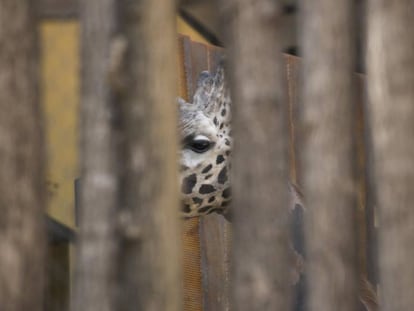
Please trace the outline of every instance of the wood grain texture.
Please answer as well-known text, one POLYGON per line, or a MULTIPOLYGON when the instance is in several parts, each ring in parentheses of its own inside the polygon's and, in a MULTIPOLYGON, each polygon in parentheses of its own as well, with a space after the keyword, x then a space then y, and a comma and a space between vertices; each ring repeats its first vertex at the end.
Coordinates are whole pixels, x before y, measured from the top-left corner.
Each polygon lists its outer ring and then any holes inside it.
POLYGON ((95 310, 106 311, 115 310, 115 287, 118 244, 116 215, 119 202, 119 171, 116 164, 119 158, 114 125, 114 112, 113 91, 108 78, 110 68, 109 59, 111 43, 116 30, 116 17, 115 13, 116 1, 110 0, 94 0, 90 1, 81 1, 81 47, 82 80, 80 117, 81 129, 81 186, 79 234, 75 275, 74 300, 72 304, 72 310, 80 311, 85 310, 90 311, 95 310))
POLYGON ((81 236, 79 244, 77 278, 74 310, 112 310, 116 307, 120 310, 142 309, 149 310, 181 310, 181 273, 179 257, 180 236, 178 211, 176 109, 173 102, 177 93, 176 76, 176 55, 175 8, 172 2, 167 1, 162 4, 149 1, 117 1, 106 0, 81 2, 83 74, 82 101, 82 157, 81 236))
POLYGON ((0 206, 1 215, 0 236, 0 292, 1 310, 9 311, 30 310, 38 311, 43 310, 44 281, 45 235, 43 219, 45 210, 44 145, 38 87, 39 75, 38 51, 36 26, 31 1, 1 0, 0 5, 0 66, 0 206))
POLYGON ((231 250, 230 246, 231 238, 231 225, 226 221, 222 215, 214 214, 205 216, 201 223, 200 230, 203 285, 203 310, 208 311, 221 310, 225 311, 230 309, 230 268, 231 250))
POLYGON ((414 2, 407 0, 392 2, 380 0, 381 1, 368 1, 368 45, 366 62, 368 70, 367 81, 369 100, 369 115, 372 128, 376 193, 377 197, 379 221, 379 263, 382 310, 386 311, 395 310, 414 310, 414 297, 413 293, 414 283, 414 249, 412 245, 414 233, 414 210, 412 206, 414 199, 413 185, 414 181, 414 144, 412 140, 414 132, 414 37, 411 32, 414 27, 414 2))
POLYGON ((31 1, 1 0, 0 5, 0 43, 2 47, 0 51, 0 158, 0 207, 1 213, 0 238, 0 293, 1 309, 7 311, 30 310, 40 311, 43 307, 44 282, 45 238, 43 215, 45 206, 44 145, 38 85, 39 77, 39 66, 36 25, 31 1))
POLYGON ((305 232, 307 247, 306 256, 307 264, 306 268, 309 298, 309 310, 341 310, 345 311, 357 309, 357 290, 358 286, 357 265, 357 235, 356 228, 357 188, 355 173, 356 161, 354 134, 354 83, 352 73, 355 67, 355 41, 353 37, 353 10, 352 1, 343 1, 316 0, 304 2, 302 26, 301 30, 303 47, 303 85, 301 115, 301 122, 299 126, 303 147, 300 158, 307 209, 305 232))
POLYGON ((288 178, 288 131, 283 62, 280 43, 283 36, 280 26, 283 12, 280 1, 269 1, 231 0, 221 4, 221 19, 226 30, 229 49, 230 71, 232 98, 234 148, 233 159, 233 179, 234 194, 232 207, 234 217, 233 236, 232 301, 234 310, 290 310, 291 285, 290 280, 290 264, 292 260, 289 249, 288 234, 289 226, 287 182, 288 178))
POLYGON ((125 129, 125 161, 124 174, 125 195, 122 206, 122 215, 127 227, 122 236, 121 262, 119 268, 122 286, 119 293, 120 301, 120 310, 153 310, 182 311, 182 296, 180 228, 177 165, 178 161, 177 134, 177 109, 174 101, 177 95, 177 46, 175 6, 173 1, 165 0, 159 1, 145 0, 143 1, 120 1, 122 37, 126 44, 125 62, 121 64, 126 76, 120 76, 120 80, 125 82, 125 88, 121 88, 119 95, 125 129))

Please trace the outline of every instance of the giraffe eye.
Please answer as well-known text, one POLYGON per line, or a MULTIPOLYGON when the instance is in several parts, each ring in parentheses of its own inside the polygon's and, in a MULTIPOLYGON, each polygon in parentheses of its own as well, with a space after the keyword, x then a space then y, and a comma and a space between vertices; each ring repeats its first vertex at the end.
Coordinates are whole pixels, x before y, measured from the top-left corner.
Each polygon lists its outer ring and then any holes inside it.
POLYGON ((189 147, 191 150, 197 153, 203 153, 210 149, 211 145, 212 145, 210 141, 205 139, 196 139, 191 142, 190 141, 189 147))
POLYGON ((196 136, 190 136, 186 139, 184 144, 186 148, 190 149, 195 152, 198 153, 203 153, 209 150, 214 144, 214 142, 211 142, 209 138, 203 135, 198 135, 196 136))

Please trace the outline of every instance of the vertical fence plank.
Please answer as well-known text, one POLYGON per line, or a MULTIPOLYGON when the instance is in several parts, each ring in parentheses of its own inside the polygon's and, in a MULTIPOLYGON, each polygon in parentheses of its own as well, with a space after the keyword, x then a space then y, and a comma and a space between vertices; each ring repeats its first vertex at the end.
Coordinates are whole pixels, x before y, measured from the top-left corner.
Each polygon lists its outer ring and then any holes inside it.
POLYGON ((115 219, 119 194, 119 178, 116 165, 117 157, 117 148, 113 124, 114 110, 114 104, 112 100, 112 89, 109 83, 108 74, 110 70, 109 58, 111 42, 115 33, 116 15, 116 0, 93 0, 81 2, 82 50, 82 81, 80 117, 81 123, 81 170, 82 178, 79 240, 77 247, 77 259, 74 301, 72 306, 75 311, 85 310, 90 311, 94 310, 107 311, 114 310, 115 304, 115 277, 117 244, 115 219))
POLYGON ((229 288, 230 288, 229 272, 230 262, 230 242, 231 236, 229 223, 225 220, 223 216, 216 214, 206 216, 202 221, 200 228, 202 263, 203 287, 203 310, 208 311, 222 310, 226 311, 230 310, 229 288))
POLYGON ((182 311, 181 289, 180 234, 178 201, 177 152, 177 124, 175 99, 177 95, 177 38, 175 29, 175 2, 167 0, 159 1, 145 0, 143 1, 122 1, 122 19, 127 49, 125 67, 126 71, 125 88, 121 93, 121 100, 123 104, 126 136, 125 187, 125 201, 122 207, 122 214, 127 226, 122 239, 122 246, 120 270, 123 285, 120 291, 120 310, 151 310, 182 311))
POLYGON ((391 1, 368 1, 368 45, 367 56, 369 105, 372 129, 374 152, 375 183, 378 197, 379 219, 379 235, 380 285, 382 310, 414 310, 414 297, 413 293, 414 283, 414 249, 412 245, 414 233, 414 210, 412 206, 414 199, 413 187, 414 183, 414 144, 412 140, 414 129, 414 39, 412 32, 414 25, 414 4, 411 0, 391 1))
POLYGON ((356 217, 357 190, 355 176, 356 161, 354 151, 355 146, 353 138, 354 96, 354 86, 352 74, 354 68, 354 40, 352 35, 353 15, 352 1, 344 0, 334 2, 329 0, 304 1, 302 26, 303 60, 303 91, 302 95, 303 105, 301 131, 303 142, 303 152, 301 156, 301 167, 303 171, 304 190, 308 209, 306 225, 307 251, 307 274, 310 310, 357 310, 357 294, 356 217))
POLYGON ((288 177, 287 114, 284 95, 283 62, 280 43, 282 38, 281 25, 283 8, 279 1, 262 0, 258 1, 242 0, 232 0, 221 4, 221 19, 228 31, 230 53, 233 103, 233 124, 235 144, 234 150, 233 183, 234 190, 233 211, 234 216, 233 255, 234 264, 233 273, 233 302, 235 310, 289 310, 291 284, 289 264, 291 258, 288 243, 288 177))
POLYGON ((33 16, 32 4, 30 0, 21 1, 1 0, 0 5, 0 75, 0 205, 1 214, 0 239, 0 298, 1 310, 10 311, 30 310, 39 311, 43 309, 43 300, 45 235, 42 231, 44 206, 44 156, 40 109, 38 93, 38 59, 36 27, 33 16))
POLYGON ((112 310, 116 307, 122 310, 140 309, 169 310, 181 310, 181 282, 180 278, 177 179, 176 173, 177 167, 176 109, 173 103, 177 91, 175 82, 176 60, 175 12, 173 2, 167 1, 159 6, 151 1, 104 1, 82 1, 81 11, 83 26, 83 60, 82 119, 83 175, 81 205, 81 228, 74 310, 112 310))

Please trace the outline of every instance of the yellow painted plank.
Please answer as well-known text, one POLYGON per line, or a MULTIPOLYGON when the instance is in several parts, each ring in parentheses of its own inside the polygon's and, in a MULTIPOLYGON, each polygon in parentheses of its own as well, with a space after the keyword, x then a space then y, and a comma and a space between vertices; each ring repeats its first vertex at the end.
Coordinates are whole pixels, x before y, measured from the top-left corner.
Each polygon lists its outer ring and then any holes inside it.
POLYGON ((78 118, 79 92, 79 26, 76 20, 55 20, 41 22, 40 29, 41 45, 42 49, 41 78, 41 86, 45 116, 47 155, 48 160, 47 175, 49 195, 48 213, 54 218, 70 227, 74 227, 74 179, 78 177, 78 118))
POLYGON ((180 17, 178 15, 177 20, 177 33, 188 36, 194 41, 208 44, 208 42, 200 33, 195 30, 187 23, 180 17))

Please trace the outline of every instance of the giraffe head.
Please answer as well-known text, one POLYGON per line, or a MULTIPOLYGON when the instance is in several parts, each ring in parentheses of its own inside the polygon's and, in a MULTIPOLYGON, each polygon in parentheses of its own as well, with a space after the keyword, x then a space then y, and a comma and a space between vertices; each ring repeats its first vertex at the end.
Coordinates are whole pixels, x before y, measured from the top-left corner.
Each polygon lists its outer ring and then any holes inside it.
POLYGON ((231 151, 232 141, 230 136, 231 132, 230 122, 231 118, 230 111, 230 96, 225 80, 223 67, 219 66, 214 75, 206 71, 201 73, 197 84, 197 88, 190 103, 178 98, 179 110, 179 131, 182 145, 180 152, 180 179, 183 213, 185 217, 190 217, 208 214, 213 212, 224 213, 230 200, 229 159, 231 151))

